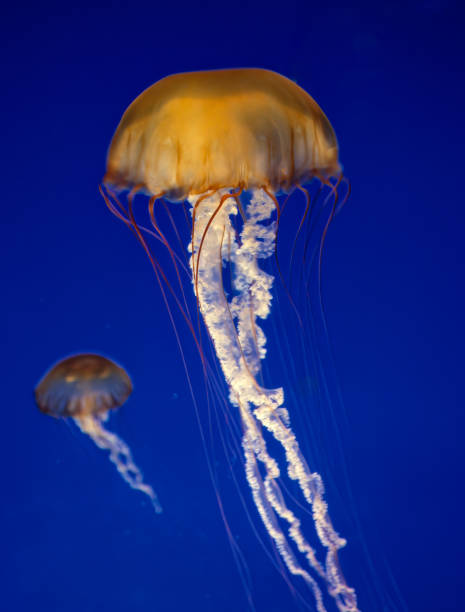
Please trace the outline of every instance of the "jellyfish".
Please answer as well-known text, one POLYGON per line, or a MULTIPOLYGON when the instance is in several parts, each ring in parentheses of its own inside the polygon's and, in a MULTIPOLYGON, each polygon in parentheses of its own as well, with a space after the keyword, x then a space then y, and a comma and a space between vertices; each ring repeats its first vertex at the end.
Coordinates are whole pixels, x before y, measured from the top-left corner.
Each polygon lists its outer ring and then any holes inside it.
MULTIPOLYGON (((332 525, 321 474, 312 470, 302 452, 285 403, 285 389, 264 387, 259 374, 267 353, 267 339, 261 322, 271 313, 274 276, 264 269, 266 261, 274 256, 282 208, 277 197, 299 188, 307 195, 306 216, 312 204, 305 184, 317 180, 336 201, 338 187, 343 179, 338 159, 338 145, 334 130, 318 104, 294 82, 269 70, 247 68, 175 74, 156 82, 135 99, 125 111, 110 144, 104 180, 100 190, 109 209, 132 230, 148 254, 166 300, 171 294, 195 338, 203 362, 206 355, 195 326, 196 314, 189 315, 185 295, 179 295, 149 245, 151 239, 165 246, 179 279, 185 265, 156 216, 164 206, 173 224, 166 202, 187 204, 190 210, 186 260, 198 316, 202 318, 227 386, 230 405, 237 411, 241 423, 243 463, 253 502, 265 529, 290 575, 300 577, 308 587, 318 612, 327 609, 322 584, 341 612, 357 612, 356 591, 346 583, 337 554, 346 543, 332 525), (297 484, 311 517, 321 553, 311 544, 300 519, 287 500, 280 483, 283 473, 297 484), (134 202, 136 194, 148 195, 149 226, 136 221, 134 202), (284 468, 269 449, 278 443, 285 458, 284 468), (127 204, 123 204, 120 194, 126 191, 127 204), (267 442, 267 435, 275 439, 272 445, 267 442)), ((179 240, 178 226, 173 228, 179 240)))
POLYGON ((159 514, 162 510, 156 494, 150 486, 144 482, 141 472, 133 460, 131 452, 127 444, 115 434, 107 430, 104 425, 109 416, 110 410, 118 408, 125 403, 132 391, 132 383, 126 371, 111 360, 96 354, 77 354, 59 361, 42 377, 35 390, 35 398, 40 411, 56 418, 72 418, 81 431, 90 437, 99 448, 109 451, 109 457, 122 477, 132 489, 142 492, 149 497, 155 511, 159 514))

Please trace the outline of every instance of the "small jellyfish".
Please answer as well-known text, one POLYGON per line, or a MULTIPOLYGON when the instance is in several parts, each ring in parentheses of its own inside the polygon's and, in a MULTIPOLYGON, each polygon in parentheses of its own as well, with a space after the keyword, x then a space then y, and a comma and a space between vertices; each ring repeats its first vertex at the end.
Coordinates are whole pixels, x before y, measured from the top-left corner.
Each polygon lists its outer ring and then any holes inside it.
POLYGON ((115 434, 105 429, 104 424, 108 419, 110 410, 120 407, 127 399, 132 391, 132 383, 125 370, 109 359, 97 354, 79 354, 63 359, 56 364, 42 377, 35 390, 35 398, 40 411, 56 418, 71 417, 83 433, 87 434, 97 446, 110 452, 110 459, 115 465, 118 471, 131 488, 140 491, 149 497, 156 512, 161 514, 162 510, 156 494, 151 487, 143 482, 142 474, 134 462, 129 447, 115 434))

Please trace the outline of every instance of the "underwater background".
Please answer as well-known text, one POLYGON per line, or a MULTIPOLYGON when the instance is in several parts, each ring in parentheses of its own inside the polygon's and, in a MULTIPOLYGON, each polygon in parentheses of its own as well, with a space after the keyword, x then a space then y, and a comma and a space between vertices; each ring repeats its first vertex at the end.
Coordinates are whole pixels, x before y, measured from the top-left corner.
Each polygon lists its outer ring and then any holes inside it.
MULTIPOLYGON (((463 547, 465 543, 464 438, 464 170, 463 4, 436 0, 383 3, 249 2, 121 2, 9 4, 3 11, 2 176, 2 284, 1 317, 5 328, 2 355, 3 384, 0 609, 6 612, 111 612, 240 611, 249 609, 206 466, 200 434, 174 334, 147 258, 129 231, 110 214, 98 192, 110 139, 126 106, 146 87, 170 73, 204 69, 256 66, 275 70, 296 81, 316 99, 337 131, 344 173, 352 183, 352 196, 330 227, 323 256, 323 299, 334 361, 332 380, 338 380, 348 423, 344 431, 344 452, 351 476, 336 496, 338 474, 328 491, 334 523, 349 543, 339 556, 350 585, 357 589, 361 611, 379 610, 363 592, 373 586, 359 566, 360 532, 351 530, 340 501, 349 489, 377 577, 375 590, 389 593, 385 610, 465 611, 463 547), (108 425, 131 446, 135 460, 160 497, 164 513, 156 516, 144 497, 129 490, 105 456, 73 426, 38 413, 32 391, 43 373, 58 359, 81 350, 104 353, 125 366, 134 381, 134 394, 108 425)), ((257 543, 224 468, 221 488, 226 513, 230 512, 233 535, 246 559, 256 611, 278 612, 302 609, 257 543)), ((331 431, 324 440, 325 453, 331 456, 331 431)), ((186 358, 195 358, 193 347, 186 341, 186 358)))

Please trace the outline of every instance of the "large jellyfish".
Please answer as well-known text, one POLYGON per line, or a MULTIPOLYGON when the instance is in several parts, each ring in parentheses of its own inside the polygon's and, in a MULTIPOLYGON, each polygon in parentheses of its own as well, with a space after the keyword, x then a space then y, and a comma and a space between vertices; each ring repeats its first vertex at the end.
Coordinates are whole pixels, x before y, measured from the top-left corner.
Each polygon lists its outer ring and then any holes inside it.
MULTIPOLYGON (((299 187, 306 195, 307 205, 300 226, 310 209, 310 197, 303 185, 316 180, 333 200, 333 213, 342 174, 338 159, 338 145, 332 126, 316 102, 295 83, 274 72, 260 69, 234 69, 178 74, 164 78, 144 91, 126 110, 112 140, 107 159, 107 170, 101 192, 110 210, 128 225, 148 253, 163 292, 175 300, 193 333, 204 361, 205 351, 195 331, 195 315, 189 315, 185 295, 179 295, 147 243, 154 238, 166 247, 177 276, 183 273, 182 258, 171 243, 156 216, 168 202, 189 202, 191 217, 187 267, 199 310, 229 390, 229 400, 240 416, 245 473, 253 500, 264 526, 289 572, 303 579, 312 592, 317 611, 323 612, 327 603, 320 584, 324 584, 340 611, 357 611, 356 591, 347 585, 337 555, 345 540, 336 532, 329 515, 322 478, 307 463, 291 425, 283 388, 265 388, 259 375, 267 350, 265 333, 257 320, 269 317, 274 277, 264 269, 265 260, 275 255, 277 233, 282 209, 277 196, 299 187), (277 444, 282 448, 288 478, 296 482, 313 519, 320 550, 316 551, 282 488, 278 459, 269 449, 277 444), (152 226, 147 227, 137 222, 133 202, 136 193, 149 194, 148 210, 152 226), (116 192, 129 190, 126 207, 116 192), (272 445, 266 437, 275 438, 272 445)), ((180 235, 168 210, 175 234, 180 235)))
POLYGON ((116 435, 105 428, 104 423, 108 418, 110 410, 117 408, 124 404, 132 391, 132 383, 125 370, 109 359, 97 354, 77 354, 62 360, 53 366, 42 378, 35 389, 35 398, 40 411, 56 418, 71 417, 82 432, 88 435, 99 448, 109 451, 109 458, 115 465, 118 471, 131 488, 139 491, 148 496, 156 512, 160 514, 162 510, 156 494, 150 486, 144 483, 141 472, 133 460, 131 452, 127 444, 116 435))

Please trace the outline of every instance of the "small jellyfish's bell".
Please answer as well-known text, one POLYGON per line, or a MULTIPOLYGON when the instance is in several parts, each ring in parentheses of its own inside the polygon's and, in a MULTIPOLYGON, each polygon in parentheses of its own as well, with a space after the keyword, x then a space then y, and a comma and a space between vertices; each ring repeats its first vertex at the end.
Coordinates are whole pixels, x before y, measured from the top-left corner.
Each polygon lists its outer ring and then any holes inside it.
POLYGON ((111 461, 115 464, 118 471, 131 488, 141 491, 149 497, 156 512, 162 511, 156 495, 152 488, 143 482, 142 474, 134 462, 129 447, 115 434, 105 429, 103 424, 107 419, 110 410, 120 407, 127 399, 132 391, 132 384, 129 376, 124 369, 108 358, 95 354, 77 354, 59 361, 42 377, 35 390, 35 399, 40 411, 56 418, 71 417, 80 429, 90 437, 98 447, 109 451, 111 461))
POLYGON ((105 413, 124 404, 132 391, 132 383, 125 370, 109 359, 97 354, 80 354, 63 359, 52 367, 41 380, 35 390, 36 401, 41 411, 54 417, 78 417, 91 414, 100 414, 105 413))

